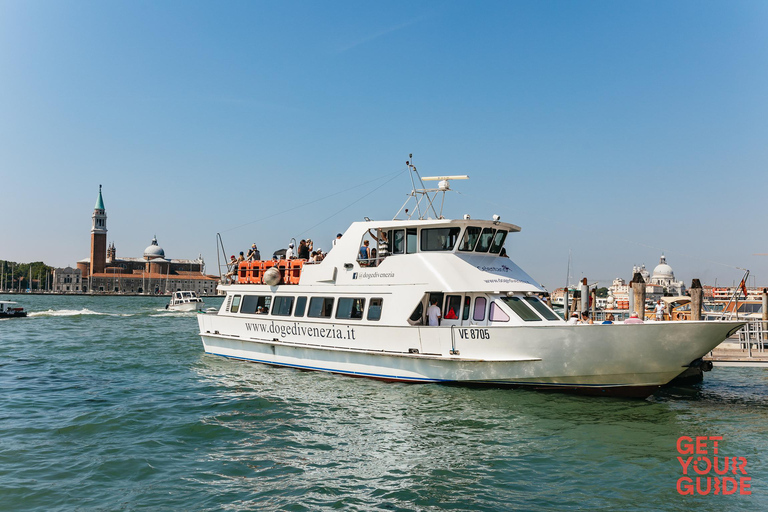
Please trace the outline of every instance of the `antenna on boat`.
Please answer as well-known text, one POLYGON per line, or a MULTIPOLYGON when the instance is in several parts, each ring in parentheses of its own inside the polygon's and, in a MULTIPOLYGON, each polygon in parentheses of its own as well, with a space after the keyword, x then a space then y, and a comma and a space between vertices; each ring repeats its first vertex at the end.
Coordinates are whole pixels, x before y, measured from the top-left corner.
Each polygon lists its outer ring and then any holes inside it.
POLYGON ((442 219, 443 208, 445 200, 445 193, 451 190, 449 180, 462 180, 469 179, 469 175, 459 175, 427 177, 421 178, 416 168, 413 164, 412 154, 409 154, 409 161, 405 161, 409 169, 412 183, 412 190, 405 202, 395 216, 395 219, 413 197, 416 202, 416 208, 409 214, 409 210, 405 208, 406 218, 411 219, 414 213, 418 211, 418 219, 421 220, 428 216, 430 209, 437 219, 442 219), (437 188, 427 189, 424 184, 424 181, 439 181, 437 188), (439 214, 435 208, 435 200, 442 191, 442 195, 439 214), (426 199, 427 204, 422 212, 421 202, 426 199), (420 184, 421 188, 417 188, 416 181, 420 184))

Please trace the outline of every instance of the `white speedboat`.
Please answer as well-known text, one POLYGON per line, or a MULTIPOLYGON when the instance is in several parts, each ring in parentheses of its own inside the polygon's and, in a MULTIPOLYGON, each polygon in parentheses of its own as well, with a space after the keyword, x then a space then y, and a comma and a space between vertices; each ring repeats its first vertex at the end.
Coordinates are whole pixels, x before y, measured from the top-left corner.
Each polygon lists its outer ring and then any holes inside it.
POLYGON ((166 305, 166 309, 176 311, 202 311, 205 304, 201 298, 197 296, 196 292, 192 291, 175 291, 172 296, 170 303, 166 305))
POLYGON ((11 301, 0 301, 0 318, 11 318, 26 317, 27 313, 24 311, 23 307, 18 306, 18 303, 11 301))
MULTIPOLYGON (((434 208, 436 195, 449 189, 447 177, 442 177, 438 189, 415 188, 410 196, 421 200, 411 218, 353 223, 320 264, 306 265, 300 260, 277 262, 245 262, 240 265, 237 284, 225 285, 226 297, 218 313, 197 316, 205 352, 230 358, 296 368, 395 381, 452 383, 535 388, 595 394, 646 397, 676 377, 742 326, 744 322, 655 322, 638 325, 568 325, 537 296, 545 290, 502 253, 508 235, 520 231, 519 226, 495 220, 445 219, 434 208), (427 309, 434 300, 442 315, 440 326, 428 326, 427 309), (369 248, 378 248, 376 256, 361 253, 367 239, 369 248), (434 217, 429 219, 421 204, 427 204, 434 217)), ((421 180, 412 165, 410 171, 417 183, 421 180)))

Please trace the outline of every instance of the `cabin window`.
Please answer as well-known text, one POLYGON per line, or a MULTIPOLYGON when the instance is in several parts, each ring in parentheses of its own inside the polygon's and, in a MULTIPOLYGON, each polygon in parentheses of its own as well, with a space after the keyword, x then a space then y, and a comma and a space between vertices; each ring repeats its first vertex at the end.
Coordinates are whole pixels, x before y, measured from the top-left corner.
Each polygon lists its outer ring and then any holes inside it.
POLYGON ((365 298, 355 298, 343 297, 339 299, 336 315, 336 319, 353 319, 357 320, 362 319, 365 303, 365 298))
POLYGON ((464 300, 464 304, 462 316, 462 320, 468 320, 469 318, 471 302, 471 298, 467 295, 464 300))
POLYGON ((473 319, 475 321, 484 321, 485 317, 486 304, 487 302, 485 297, 477 297, 475 300, 475 304, 474 308, 473 319))
POLYGON ((309 302, 308 317, 321 318, 330 318, 333 307, 334 299, 329 297, 312 297, 309 302))
POLYGON ((475 252, 488 252, 492 241, 495 230, 487 227, 483 229, 480 235, 479 239, 475 252))
POLYGON ((232 301, 230 305, 230 312, 232 313, 236 313, 238 312, 241 300, 241 296, 239 295, 235 295, 232 300, 232 301))
POLYGON ((268 314, 270 309, 271 300, 271 296, 244 295, 239 313, 248 314, 268 314))
POLYGON ((457 295, 448 295, 446 299, 445 304, 443 315, 443 319, 450 320, 456 320, 459 318, 458 313, 461 307, 461 296, 457 295))
POLYGON ((307 296, 299 296, 296 301, 296 306, 294 312, 294 316, 298 317, 302 317, 304 316, 307 300, 307 296))
POLYGON ((381 316, 383 300, 382 298, 373 298, 370 300, 369 307, 367 316, 367 320, 372 321, 376 321, 380 320, 381 316))
POLYGON ((421 230, 421 251, 452 251, 456 243, 460 231, 460 227, 448 227, 444 228, 430 228, 421 230))
POLYGON ((283 316, 290 316, 294 300, 294 297, 290 296, 276 296, 273 304, 272 311, 272 315, 283 316))
POLYGON ((526 304, 524 300, 516 296, 511 297, 502 297, 502 299, 523 321, 541 321, 541 318, 526 304))
POLYGON ((393 230, 390 240, 392 241, 392 254, 405 254, 405 232, 403 229, 393 230))
POLYGON ((744 303, 739 306, 738 312, 742 314, 757 313, 762 313, 762 303, 744 303))
POLYGON ((551 321, 554 320, 561 320, 561 318, 556 314, 545 304, 537 298, 533 297, 525 297, 525 301, 530 305, 540 314, 547 320, 551 321))
POLYGON ((460 245, 459 246, 459 251, 472 251, 479 237, 481 232, 481 228, 473 226, 468 226, 465 231, 464 236, 460 245))
POLYGON ((418 239, 417 232, 417 228, 406 228, 406 251, 409 255, 417 252, 418 239))
POLYGON ((489 316, 489 320, 495 322, 509 322, 509 316, 494 302, 492 302, 490 308, 489 316))
POLYGON ((498 254, 501 250, 504 244, 505 239, 508 231, 502 230, 498 230, 494 236, 491 244, 490 251, 492 253, 498 254))

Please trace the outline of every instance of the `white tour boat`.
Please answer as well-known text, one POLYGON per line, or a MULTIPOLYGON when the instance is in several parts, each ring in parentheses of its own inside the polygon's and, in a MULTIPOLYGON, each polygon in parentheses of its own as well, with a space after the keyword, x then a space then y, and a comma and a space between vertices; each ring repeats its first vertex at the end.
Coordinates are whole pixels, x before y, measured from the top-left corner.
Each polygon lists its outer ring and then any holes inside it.
POLYGON ((303 260, 244 262, 239 266, 238 283, 222 286, 227 295, 218 313, 197 315, 205 353, 267 364, 395 381, 452 383, 535 388, 595 394, 645 397, 689 368, 741 326, 744 322, 652 322, 644 324, 569 325, 537 297, 545 290, 501 252, 509 234, 521 231, 516 225, 494 220, 444 219, 435 209, 436 194, 449 190, 448 180, 467 177, 423 178, 441 180, 437 189, 425 189, 414 167, 409 165, 414 187, 409 199, 416 198, 416 210, 404 219, 354 222, 320 264, 307 264, 303 260), (429 326, 426 311, 434 299, 442 314, 440 326, 429 326), (366 240, 379 254, 361 259, 361 248, 366 240))
POLYGON ((201 298, 197 296, 196 291, 175 291, 172 296, 170 303, 166 305, 166 309, 177 311, 202 311, 205 304, 201 298))

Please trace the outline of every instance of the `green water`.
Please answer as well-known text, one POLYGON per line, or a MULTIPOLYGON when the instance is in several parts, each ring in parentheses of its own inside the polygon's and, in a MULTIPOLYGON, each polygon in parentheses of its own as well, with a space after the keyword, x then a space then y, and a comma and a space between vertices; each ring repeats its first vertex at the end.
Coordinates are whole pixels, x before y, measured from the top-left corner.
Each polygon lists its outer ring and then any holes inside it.
MULTIPOLYGON (((0 320, 0 510, 346 510, 738 510, 767 510, 768 371, 759 369, 716 368, 699 387, 670 389, 646 401, 583 397, 514 390, 395 384, 264 366, 204 355, 193 313, 166 313, 164 299, 133 297, 0 296, 21 302, 31 314, 27 319, 0 320), (675 487, 681 472, 675 441, 681 436, 722 435, 721 455, 746 457, 752 495, 680 496, 675 487)), ((206 299, 208 305, 218 306, 221 299, 206 299)))

